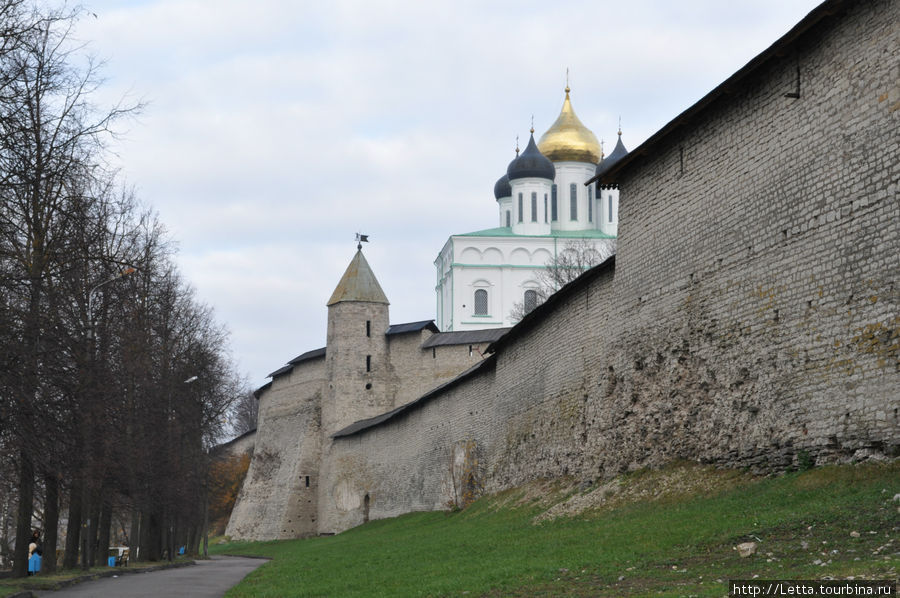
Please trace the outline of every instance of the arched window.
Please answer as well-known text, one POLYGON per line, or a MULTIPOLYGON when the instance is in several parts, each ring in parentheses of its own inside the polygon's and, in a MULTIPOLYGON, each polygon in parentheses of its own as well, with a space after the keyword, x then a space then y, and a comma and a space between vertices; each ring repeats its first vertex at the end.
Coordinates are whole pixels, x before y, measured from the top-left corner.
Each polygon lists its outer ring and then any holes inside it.
POLYGON ((613 222, 613 198, 611 194, 609 194, 608 197, 608 202, 609 222, 613 222))
POLYGON ((517 220, 519 223, 523 222, 523 195, 520 191, 518 194, 518 216, 517 220))
POLYGON ((551 188, 551 215, 552 221, 557 221, 558 217, 557 198, 557 185, 553 184, 551 188))
POLYGON ((488 315, 488 292, 484 289, 477 289, 474 294, 474 315, 488 315))
POLYGON ((526 314, 533 310, 537 305, 537 291, 530 289, 525 291, 524 296, 524 311, 526 314))
POLYGON ((508 229, 511 225, 511 215, 509 210, 508 209, 505 213, 505 225, 508 229))
POLYGON ((544 197, 544 222, 547 223, 548 221, 548 196, 545 192, 544 197))
POLYGON ((570 183, 570 220, 577 220, 578 216, 577 211, 577 188, 575 183, 570 183))
POLYGON ((532 191, 531 196, 531 222, 537 222, 537 193, 532 191))

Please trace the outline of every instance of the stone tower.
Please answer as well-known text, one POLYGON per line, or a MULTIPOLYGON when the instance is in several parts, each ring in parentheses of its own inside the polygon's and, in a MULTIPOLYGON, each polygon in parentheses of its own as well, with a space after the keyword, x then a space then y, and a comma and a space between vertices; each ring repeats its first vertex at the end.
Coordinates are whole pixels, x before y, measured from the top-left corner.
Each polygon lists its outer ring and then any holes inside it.
POLYGON ((391 388, 391 373, 385 333, 389 326, 389 303, 360 248, 351 261, 328 302, 326 366, 326 379, 328 383, 322 408, 322 424, 324 434, 329 435, 354 422, 383 413, 393 408, 391 388))

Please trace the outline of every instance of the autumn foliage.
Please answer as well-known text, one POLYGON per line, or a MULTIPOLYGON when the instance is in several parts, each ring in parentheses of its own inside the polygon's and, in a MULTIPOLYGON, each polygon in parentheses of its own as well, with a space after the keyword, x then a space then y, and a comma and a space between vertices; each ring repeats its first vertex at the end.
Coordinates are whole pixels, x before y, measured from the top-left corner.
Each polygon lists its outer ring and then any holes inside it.
POLYGON ((240 455, 229 455, 214 459, 210 466, 209 473, 210 505, 210 530, 213 535, 220 535, 224 533, 238 494, 250 464, 250 457, 247 453, 240 455))

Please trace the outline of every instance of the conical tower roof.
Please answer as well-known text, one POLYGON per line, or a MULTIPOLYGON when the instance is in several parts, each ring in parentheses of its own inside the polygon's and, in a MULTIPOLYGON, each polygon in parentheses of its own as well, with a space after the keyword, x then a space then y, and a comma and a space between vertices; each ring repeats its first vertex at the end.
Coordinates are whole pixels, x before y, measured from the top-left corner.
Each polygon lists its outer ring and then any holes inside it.
POLYGON ((600 145, 595 135, 579 120, 572 107, 569 95, 571 89, 567 86, 565 90, 565 100, 559 116, 553 124, 544 134, 538 143, 538 148, 542 154, 554 162, 569 161, 595 163, 600 162, 601 152, 600 145))
POLYGON ((329 306, 341 302, 364 302, 390 304, 386 297, 361 250, 358 250, 348 266, 327 304, 329 306))

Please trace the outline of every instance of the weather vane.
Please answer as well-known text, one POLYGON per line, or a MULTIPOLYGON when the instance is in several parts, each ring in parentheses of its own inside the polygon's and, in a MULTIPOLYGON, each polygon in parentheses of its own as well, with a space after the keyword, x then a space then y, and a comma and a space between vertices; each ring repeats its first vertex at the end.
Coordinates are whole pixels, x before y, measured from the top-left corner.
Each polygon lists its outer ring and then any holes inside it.
POLYGON ((362 250, 362 242, 369 242, 368 239, 368 235, 360 234, 361 233, 356 233, 355 237, 358 244, 358 250, 362 250))

